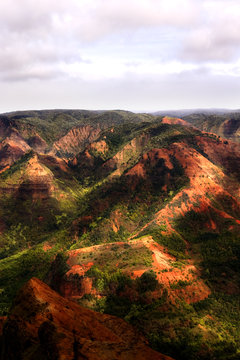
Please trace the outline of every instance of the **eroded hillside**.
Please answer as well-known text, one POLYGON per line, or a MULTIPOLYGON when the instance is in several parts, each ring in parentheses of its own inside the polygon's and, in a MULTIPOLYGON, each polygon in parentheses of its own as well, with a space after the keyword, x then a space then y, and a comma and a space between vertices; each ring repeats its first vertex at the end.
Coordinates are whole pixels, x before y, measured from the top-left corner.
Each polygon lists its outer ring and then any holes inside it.
POLYGON ((94 360, 99 358, 107 360, 118 359, 133 359, 146 360, 150 358, 154 360, 171 360, 171 358, 163 355, 153 350, 147 346, 147 341, 130 325, 118 318, 111 316, 97 313, 82 307, 61 297, 38 279, 33 278, 23 287, 16 300, 13 308, 9 317, 4 323, 1 357, 3 359, 37 359, 41 360, 50 359, 79 359, 94 360))
POLYGON ((240 147, 237 143, 206 131, 201 131, 184 120, 118 111, 110 112, 66 111, 47 111, 6 114, 0 118, 0 164, 1 168, 0 181, 0 258, 1 315, 6 315, 17 290, 34 275, 43 279, 64 297, 101 312, 119 316, 138 327, 148 338, 152 347, 178 359, 236 359, 240 348, 238 320, 239 313, 240 277, 238 264, 240 259, 240 172, 240 147))
POLYGON ((239 143, 240 141, 240 115, 239 111, 237 112, 229 112, 225 114, 200 114, 202 113, 188 115, 184 117, 185 120, 200 129, 200 130, 210 132, 239 143))

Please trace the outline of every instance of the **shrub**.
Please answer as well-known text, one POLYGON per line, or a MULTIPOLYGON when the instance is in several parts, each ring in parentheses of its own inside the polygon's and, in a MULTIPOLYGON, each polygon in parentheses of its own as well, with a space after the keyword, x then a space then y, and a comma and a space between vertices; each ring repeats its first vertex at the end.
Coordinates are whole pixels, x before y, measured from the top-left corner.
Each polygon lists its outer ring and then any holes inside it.
POLYGON ((153 291, 156 289, 158 283, 156 273, 152 270, 148 270, 142 274, 138 281, 138 288, 140 292, 153 291))

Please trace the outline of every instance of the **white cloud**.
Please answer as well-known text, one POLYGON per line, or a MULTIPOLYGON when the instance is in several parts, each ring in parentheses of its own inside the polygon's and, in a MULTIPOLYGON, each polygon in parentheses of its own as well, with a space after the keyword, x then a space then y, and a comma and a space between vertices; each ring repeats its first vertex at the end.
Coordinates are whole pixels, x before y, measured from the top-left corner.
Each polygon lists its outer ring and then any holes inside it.
POLYGON ((212 61, 216 60, 228 62, 232 60, 240 57, 240 25, 239 21, 240 15, 240 4, 238 0, 231 0, 227 1, 223 0, 216 1, 204 1, 202 10, 205 18, 204 22, 195 27, 184 40, 183 53, 183 57, 197 61, 212 61))
POLYGON ((79 7, 77 14, 71 14, 70 17, 76 32, 78 32, 81 38, 87 41, 93 41, 98 39, 105 35, 107 35, 127 29, 130 30, 147 27, 158 27, 169 26, 186 28, 187 26, 191 26, 199 19, 198 14, 199 4, 198 6, 198 1, 184 0, 130 0, 114 0, 110 1, 106 0, 101 0, 95 1, 93 0, 89 1, 89 5, 85 5, 84 17, 81 16, 83 8, 79 7))
POLYGON ((194 70, 183 73, 171 75, 153 76, 137 76, 134 74, 130 74, 120 79, 116 79, 84 81, 79 79, 74 79, 70 80, 65 79, 49 80, 47 87, 45 83, 33 79, 25 83, 17 82, 13 87, 8 83, 5 84, 3 94, 1 94, 1 111, 8 111, 23 109, 65 108, 88 109, 113 109, 119 108, 136 111, 156 111, 160 109, 212 107, 221 107, 239 108, 240 77, 218 76, 212 75, 205 69, 194 71, 194 70))
MULTIPOLYGON (((20 72, 22 77, 26 73, 26 79, 38 69, 46 66, 47 72, 52 68, 54 74, 70 70, 71 65, 64 68, 63 64, 81 64, 84 59, 88 59, 88 51, 95 47, 97 43, 102 42, 102 53, 115 42, 123 41, 120 57, 126 62, 128 48, 127 43, 136 34, 143 37, 142 46, 145 58, 155 56, 157 46, 159 53, 162 49, 161 60, 181 61, 192 60, 198 62, 218 59, 228 60, 237 54, 236 46, 240 40, 239 6, 236 0, 223 1, 177 0, 80 0, 71 0, 67 2, 63 0, 43 0, 37 4, 34 0, 11 0, 0 3, 0 44, 1 48, 0 65, 0 77, 5 78, 12 77, 12 72, 20 72), (153 44, 149 45, 146 34, 158 34, 161 30, 162 36, 157 45, 153 44), (168 44, 165 39, 170 32, 172 34, 168 44), (107 38, 109 42, 103 42, 107 38), (7 71, 11 73, 8 77, 7 71), (229 4, 226 10, 225 5, 229 4)), ((132 43, 134 51, 138 51, 137 35, 132 43)), ((103 67, 100 61, 105 61, 104 56, 100 59, 97 55, 100 74, 103 67)), ((132 62, 139 61, 137 52, 128 60, 132 62)), ((119 73, 123 72, 124 64, 118 64, 119 73)), ((110 59, 114 58, 114 53, 110 54, 110 59)), ((83 64, 82 71, 87 67, 83 64)), ((154 67, 158 71, 158 64, 154 67)), ((114 60, 111 67, 115 66, 114 60)))
MULTIPOLYGON (((114 104, 113 94, 117 94, 118 98, 129 103, 124 94, 127 92, 137 102, 138 96, 134 94, 135 88, 131 95, 123 86, 131 87, 130 79, 138 86, 142 80, 146 89, 146 99, 152 104, 156 99, 156 78, 163 83, 167 93, 174 95, 177 102, 180 96, 174 89, 174 82, 178 90, 192 79, 197 84, 201 79, 212 84, 218 84, 217 79, 227 85, 227 79, 232 85, 239 75, 240 63, 240 5, 239 0, 70 0, 42 0, 38 2, 31 0, 9 0, 0 2, 0 79, 6 87, 9 83, 18 82, 18 88, 26 86, 27 92, 35 84, 33 79, 42 80, 41 86, 52 87, 53 100, 61 98, 53 80, 63 81, 66 90, 69 84, 70 93, 75 88, 74 82, 83 83, 88 98, 97 101, 97 92, 93 87, 104 89, 103 94, 108 93, 114 104), (115 84, 119 91, 114 91, 111 84, 115 84), (170 81, 171 86, 167 86, 166 81, 170 81), (150 79, 155 84, 151 86, 150 79), (91 94, 95 94, 95 100, 91 94)), ((185 88, 181 94, 187 94, 185 88)), ((205 91, 202 84, 200 90, 205 91)))

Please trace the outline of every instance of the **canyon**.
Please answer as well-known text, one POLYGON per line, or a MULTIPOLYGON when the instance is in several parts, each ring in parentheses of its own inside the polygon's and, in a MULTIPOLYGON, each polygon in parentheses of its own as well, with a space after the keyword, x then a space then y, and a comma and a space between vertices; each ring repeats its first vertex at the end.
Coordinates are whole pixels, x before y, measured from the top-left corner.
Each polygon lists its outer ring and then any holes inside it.
POLYGON ((238 137, 239 113, 224 116, 195 114, 175 118, 165 115, 137 114, 123 111, 47 110, 4 114, 0 116, 0 300, 3 358, 17 359, 18 354, 13 352, 14 341, 20 358, 33 359, 39 350, 42 357, 53 359, 56 351, 56 359, 89 358, 114 358, 165 359, 169 356, 177 360, 236 359, 240 351, 238 317, 240 286, 239 262, 240 252, 240 146, 238 137), (19 335, 22 330, 26 335, 26 341, 19 335), (138 340, 133 340, 137 333, 143 333, 138 340), (86 318, 84 332, 81 317, 86 318), (65 314, 61 323, 61 314, 65 314))

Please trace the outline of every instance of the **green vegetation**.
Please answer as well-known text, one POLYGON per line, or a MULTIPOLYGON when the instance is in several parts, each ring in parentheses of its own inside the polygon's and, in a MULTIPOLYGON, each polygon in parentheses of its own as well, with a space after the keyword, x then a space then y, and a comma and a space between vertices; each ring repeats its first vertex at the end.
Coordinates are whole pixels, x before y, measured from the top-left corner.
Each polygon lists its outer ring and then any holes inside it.
POLYGON ((67 269, 65 262, 66 258, 64 252, 70 247, 71 241, 69 235, 66 230, 59 230, 54 234, 54 238, 49 238, 49 242, 48 245, 50 245, 48 250, 44 250, 42 244, 25 249, 27 250, 20 251, 16 254, 5 258, 0 261, 0 315, 4 315, 8 313, 11 304, 17 292, 25 282, 29 280, 32 277, 36 277, 43 280, 50 270, 51 264, 57 254, 59 261, 58 267, 63 275, 67 269))
MULTIPOLYGON (((223 186, 223 195, 207 193, 207 201, 212 205, 201 211, 194 211, 201 203, 201 196, 192 197, 183 189, 191 185, 186 174, 186 164, 181 165, 174 143, 181 143, 184 149, 185 145, 210 160, 211 154, 203 150, 196 137, 203 137, 217 146, 221 141, 216 135, 204 134, 195 129, 178 125, 162 124, 161 119, 150 115, 119 111, 102 112, 56 110, 52 111, 20 112, 9 114, 1 120, 11 130, 18 131, 26 143, 38 133, 47 143, 47 151, 51 149, 52 145, 74 127, 90 124, 92 128, 101 130, 95 141, 106 141, 106 151, 102 152, 88 146, 88 141, 82 145, 83 152, 76 155, 76 161, 62 162, 62 166, 50 155, 38 154, 38 160, 50 178, 43 180, 25 178, 26 167, 34 152, 29 151, 0 175, 1 198, 0 205, 0 314, 7 314, 12 301, 20 287, 33 276, 50 281, 47 277, 51 272, 60 281, 68 270, 66 250, 106 243, 110 246, 106 252, 98 249, 80 254, 76 257, 76 264, 95 263, 86 275, 91 277, 101 299, 88 294, 82 299, 99 311, 119 316, 138 327, 148 338, 152 347, 179 360, 237 360, 240 356, 240 337, 239 322, 240 312, 239 291, 240 277, 239 272, 240 250, 239 225, 234 219, 239 219, 240 212, 237 195, 233 198, 225 184, 229 179, 234 182, 238 177, 235 155, 231 155, 220 167, 227 174, 226 180, 218 176, 218 184, 223 186), (175 304, 168 295, 166 289, 158 284, 155 273, 150 270, 152 263, 152 252, 145 247, 132 247, 125 241, 137 234, 150 236, 177 260, 171 264, 174 270, 182 269, 190 257, 196 263, 212 293, 209 298, 191 305, 185 303, 182 294, 192 282, 184 280, 172 282, 169 290, 180 294, 175 304), (157 225, 156 214, 167 206, 169 213, 161 226, 157 225), (134 280, 127 275, 138 269, 146 270, 140 277, 134 280), (169 162, 156 153, 152 149, 165 149, 169 162), (168 221, 177 232, 169 233, 168 221), (160 295, 155 300, 154 291, 160 295), (186 214, 181 210, 184 203, 186 214), (227 216, 222 216, 220 212, 225 212, 227 216), (181 196, 175 196, 181 191, 181 196)), ((224 132, 223 123, 224 117, 206 117, 192 118, 191 122, 205 130, 224 132)), ((73 158, 71 150, 57 152, 59 157, 73 158)), ((233 122, 231 138, 236 130, 238 117, 231 115, 233 122)), ((54 284, 57 291, 60 282, 54 284)), ((216 160, 215 166, 220 166, 216 160)))
POLYGON ((115 273, 116 270, 126 270, 130 271, 139 267, 141 269, 147 268, 152 265, 152 252, 144 246, 140 247, 132 245, 127 244, 119 245, 120 244, 114 245, 114 244, 109 248, 105 248, 100 247, 88 252, 79 253, 75 260, 75 264, 83 264, 87 263, 92 262, 102 271, 108 271, 111 275, 111 273, 115 273))
POLYGON ((173 289, 181 289, 191 284, 191 282, 183 280, 181 280, 171 283, 170 287, 173 289))
POLYGON ((239 138, 237 134, 239 129, 240 123, 240 116, 239 112, 234 113, 220 114, 194 114, 186 116, 183 118, 201 130, 216 134, 224 138, 229 138, 239 143, 239 138))
POLYGON ((164 225, 162 226, 153 226, 147 229, 140 233, 141 236, 146 235, 151 235, 155 241, 161 245, 163 245, 166 250, 172 255, 176 257, 178 259, 185 259, 186 257, 186 244, 182 237, 177 233, 174 232, 168 235, 164 234, 166 230, 164 225))
POLYGON ((56 140, 67 133, 72 127, 80 125, 88 118, 93 114, 87 111, 73 111, 69 110, 63 111, 45 111, 36 111, 20 112, 9 114, 8 116, 16 129, 23 135, 27 132, 29 135, 29 137, 35 135, 36 132, 50 145, 56 140))
POLYGON ((103 112, 80 110, 45 110, 41 111, 24 111, 7 114, 7 119, 14 128, 18 130, 24 138, 27 133, 27 138, 34 136, 36 132, 50 145, 68 132, 71 128, 91 123, 90 124, 95 127, 100 125, 104 129, 118 124, 132 122, 152 121, 153 119, 152 115, 142 114, 134 114, 130 112, 122 111, 113 111, 103 112))
POLYGON ((138 284, 138 288, 141 293, 143 293, 147 291, 154 291, 157 287, 158 284, 157 277, 153 270, 149 270, 149 271, 144 272, 139 279, 138 284))
MULTIPOLYGON (((102 296, 100 299, 94 299, 92 295, 89 299, 95 310, 122 317, 127 321, 138 327, 148 338, 153 348, 173 357, 178 360, 211 359, 219 359, 223 360, 238 359, 239 337, 240 331, 238 326, 240 307, 239 297, 225 295, 218 293, 213 294, 207 299, 196 303, 192 305, 187 304, 183 301, 175 305, 168 305, 166 309, 167 299, 167 294, 164 290, 161 297, 157 299, 152 298, 150 294, 159 286, 156 280, 156 275, 152 272, 146 271, 141 277, 134 280, 125 275, 119 270, 112 274, 107 271, 102 271, 97 266, 90 269, 86 275, 93 278, 94 284, 102 296)), ((173 285, 175 289, 181 289, 190 284, 184 281, 180 281, 173 285)))
POLYGON ((49 268, 51 261, 53 257, 53 253, 45 252, 40 248, 35 248, 24 251, 0 261, 0 286, 1 290, 0 299, 0 314, 4 315, 8 313, 9 307, 17 292, 23 285, 27 281, 34 276, 43 279, 47 272, 49 268))
POLYGON ((2 215, 2 219, 6 225, 6 228, 3 234, 0 234, 0 259, 32 246, 36 245, 53 238, 60 230, 64 230, 69 238, 71 223, 73 219, 75 207, 74 206, 74 201, 64 203, 64 201, 57 202, 53 197, 45 200, 40 199, 33 201, 29 195, 24 199, 20 197, 8 196, 1 199, 0 212, 2 215))
POLYGON ((0 179, 6 179, 11 176, 13 176, 14 173, 19 171, 24 168, 24 165, 29 161, 27 160, 31 159, 34 154, 34 153, 32 150, 26 153, 17 161, 8 169, 2 173, 0 173, 0 179))
POLYGON ((160 287, 156 279, 156 274, 152 271, 147 271, 142 274, 141 277, 134 280, 120 270, 110 273, 106 270, 102 271, 98 267, 94 266, 85 274, 93 279, 93 283, 102 296, 100 299, 96 299, 94 307, 97 311, 105 312, 109 314, 115 315, 129 320, 134 317, 133 308, 144 307, 151 299, 151 292, 160 287))

